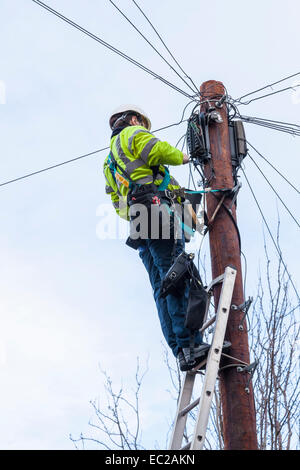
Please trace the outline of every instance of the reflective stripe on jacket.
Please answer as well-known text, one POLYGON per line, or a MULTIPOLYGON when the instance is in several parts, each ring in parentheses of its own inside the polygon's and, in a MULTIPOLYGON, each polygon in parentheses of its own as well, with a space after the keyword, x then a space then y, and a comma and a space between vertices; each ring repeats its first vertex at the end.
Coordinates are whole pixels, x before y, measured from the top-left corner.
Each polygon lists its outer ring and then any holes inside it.
MULTIPOLYGON (((146 184, 153 183, 159 187, 164 177, 165 171, 164 165, 181 165, 183 162, 183 153, 165 141, 161 141, 142 126, 128 126, 122 130, 119 134, 112 137, 110 147, 113 156, 120 168, 125 170, 132 180, 138 184, 146 184), (158 172, 155 180, 153 182, 153 172, 151 167, 158 166, 158 172)), ((113 205, 118 215, 129 221, 127 202, 127 197, 129 188, 114 178, 110 170, 107 157, 105 160, 103 169, 106 180, 106 193, 110 194, 113 205)), ((171 190, 180 188, 179 183, 171 176, 170 181, 167 188, 171 190)))

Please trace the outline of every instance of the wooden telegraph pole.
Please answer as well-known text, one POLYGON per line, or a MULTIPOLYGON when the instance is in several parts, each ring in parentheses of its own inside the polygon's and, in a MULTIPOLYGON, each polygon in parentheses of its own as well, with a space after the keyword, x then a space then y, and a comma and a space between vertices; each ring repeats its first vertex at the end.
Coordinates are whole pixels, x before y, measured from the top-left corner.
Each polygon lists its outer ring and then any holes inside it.
MULTIPOLYGON (((247 371, 243 371, 237 367, 226 367, 220 373, 221 399, 222 406, 225 449, 230 450, 257 450, 257 440, 254 398, 252 384, 247 371)), ((223 193, 218 193, 217 199, 213 193, 207 193, 207 211, 208 221, 213 218, 209 233, 212 274, 213 279, 222 274, 227 266, 233 266, 238 270, 232 300, 232 305, 241 306, 244 302, 239 240, 237 227, 225 208, 221 205, 219 210, 215 213, 223 193)), ((222 118, 223 122, 210 122, 209 128, 211 159, 204 167, 204 173, 211 189, 224 189, 233 188, 234 184, 232 173, 232 167, 226 104, 220 108, 216 108, 222 118)), ((225 339, 230 341, 232 345, 229 354, 243 362, 249 364, 249 353, 247 329, 243 311, 231 308, 228 323, 225 339)), ((224 96, 225 92, 224 86, 221 82, 213 81, 207 81, 201 85, 202 100, 201 111, 206 112, 211 107, 215 106, 215 100, 224 96)), ((215 307, 217 308, 220 294, 220 287, 216 286, 214 290, 215 307)), ((228 208, 231 203, 231 197, 226 196, 223 202, 228 208)), ((236 208, 234 203, 231 209, 233 218, 236 222, 236 208)), ((236 362, 228 358, 228 364, 236 362)))

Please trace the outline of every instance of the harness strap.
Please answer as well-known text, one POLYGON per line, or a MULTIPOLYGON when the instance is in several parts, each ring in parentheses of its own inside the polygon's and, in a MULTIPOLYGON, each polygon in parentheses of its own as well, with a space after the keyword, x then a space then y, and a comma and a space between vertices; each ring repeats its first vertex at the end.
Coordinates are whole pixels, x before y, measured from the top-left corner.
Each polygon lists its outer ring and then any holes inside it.
POLYGON ((195 234, 195 230, 188 225, 183 222, 180 217, 172 208, 167 205, 167 210, 170 215, 175 215, 183 230, 185 232, 192 236, 196 235, 195 234))
POLYGON ((158 190, 161 191, 165 191, 167 188, 169 184, 171 179, 169 171, 167 167, 164 167, 165 171, 164 177, 163 180, 158 187, 158 190))
POLYGON ((117 184, 117 180, 126 186, 126 187, 131 188, 133 182, 128 173, 122 168, 118 164, 113 155, 111 151, 108 157, 108 162, 111 172, 116 184, 117 184), (117 171, 118 168, 121 172, 121 173, 117 171))
MULTIPOLYGON (((130 189, 135 185, 139 185, 141 184, 134 182, 128 173, 127 173, 125 169, 121 168, 114 157, 111 151, 108 156, 108 164, 114 179, 117 185, 116 179, 130 189)), ((158 191, 165 191, 169 184, 171 179, 169 171, 167 167, 164 167, 165 171, 164 177, 162 181, 158 187, 157 186, 158 191)))

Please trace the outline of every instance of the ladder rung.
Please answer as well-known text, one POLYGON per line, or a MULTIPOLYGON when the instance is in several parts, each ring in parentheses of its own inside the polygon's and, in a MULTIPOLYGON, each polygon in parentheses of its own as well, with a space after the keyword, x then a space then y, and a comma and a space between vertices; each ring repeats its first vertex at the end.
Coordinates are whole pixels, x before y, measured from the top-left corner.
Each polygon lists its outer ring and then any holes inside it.
POLYGON ((208 293, 212 288, 213 286, 222 282, 224 278, 224 274, 223 274, 219 276, 213 280, 212 281, 206 289, 208 293))
POLYGON ((205 366, 207 362, 207 358, 205 358, 205 359, 192 369, 192 372, 196 374, 199 373, 197 374, 202 373, 198 370, 201 369, 205 366))
POLYGON ((191 441, 189 442, 184 446, 179 450, 188 450, 189 449, 191 445, 191 441))
POLYGON ((190 411, 198 405, 200 401, 200 397, 193 402, 180 411, 179 416, 179 417, 183 417, 184 416, 190 411))
POLYGON ((215 315, 203 325, 200 330, 201 333, 207 329, 210 325, 214 323, 216 319, 216 315, 215 315))

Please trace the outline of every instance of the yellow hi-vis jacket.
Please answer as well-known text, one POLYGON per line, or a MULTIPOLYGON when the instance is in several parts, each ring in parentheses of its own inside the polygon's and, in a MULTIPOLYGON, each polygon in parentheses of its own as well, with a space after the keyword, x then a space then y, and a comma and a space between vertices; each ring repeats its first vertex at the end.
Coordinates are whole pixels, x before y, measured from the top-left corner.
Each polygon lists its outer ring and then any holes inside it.
MULTIPOLYGON (((110 147, 113 156, 118 166, 118 170, 123 169, 129 175, 131 180, 138 184, 147 184, 154 183, 157 187, 161 184, 164 178, 166 170, 164 165, 181 165, 183 162, 183 153, 165 141, 161 141, 142 126, 128 126, 121 131, 118 135, 112 137, 110 147), (160 166, 155 180, 153 180, 153 172, 151 167, 160 166)), ((129 190, 129 185, 125 175, 122 175, 120 170, 114 175, 110 167, 110 155, 104 161, 103 169, 106 180, 106 193, 111 196, 112 203, 118 215, 124 219, 129 220, 129 209, 127 203, 127 197, 129 190)), ((172 190, 181 188, 178 183, 170 174, 170 179, 167 189, 172 190)))

